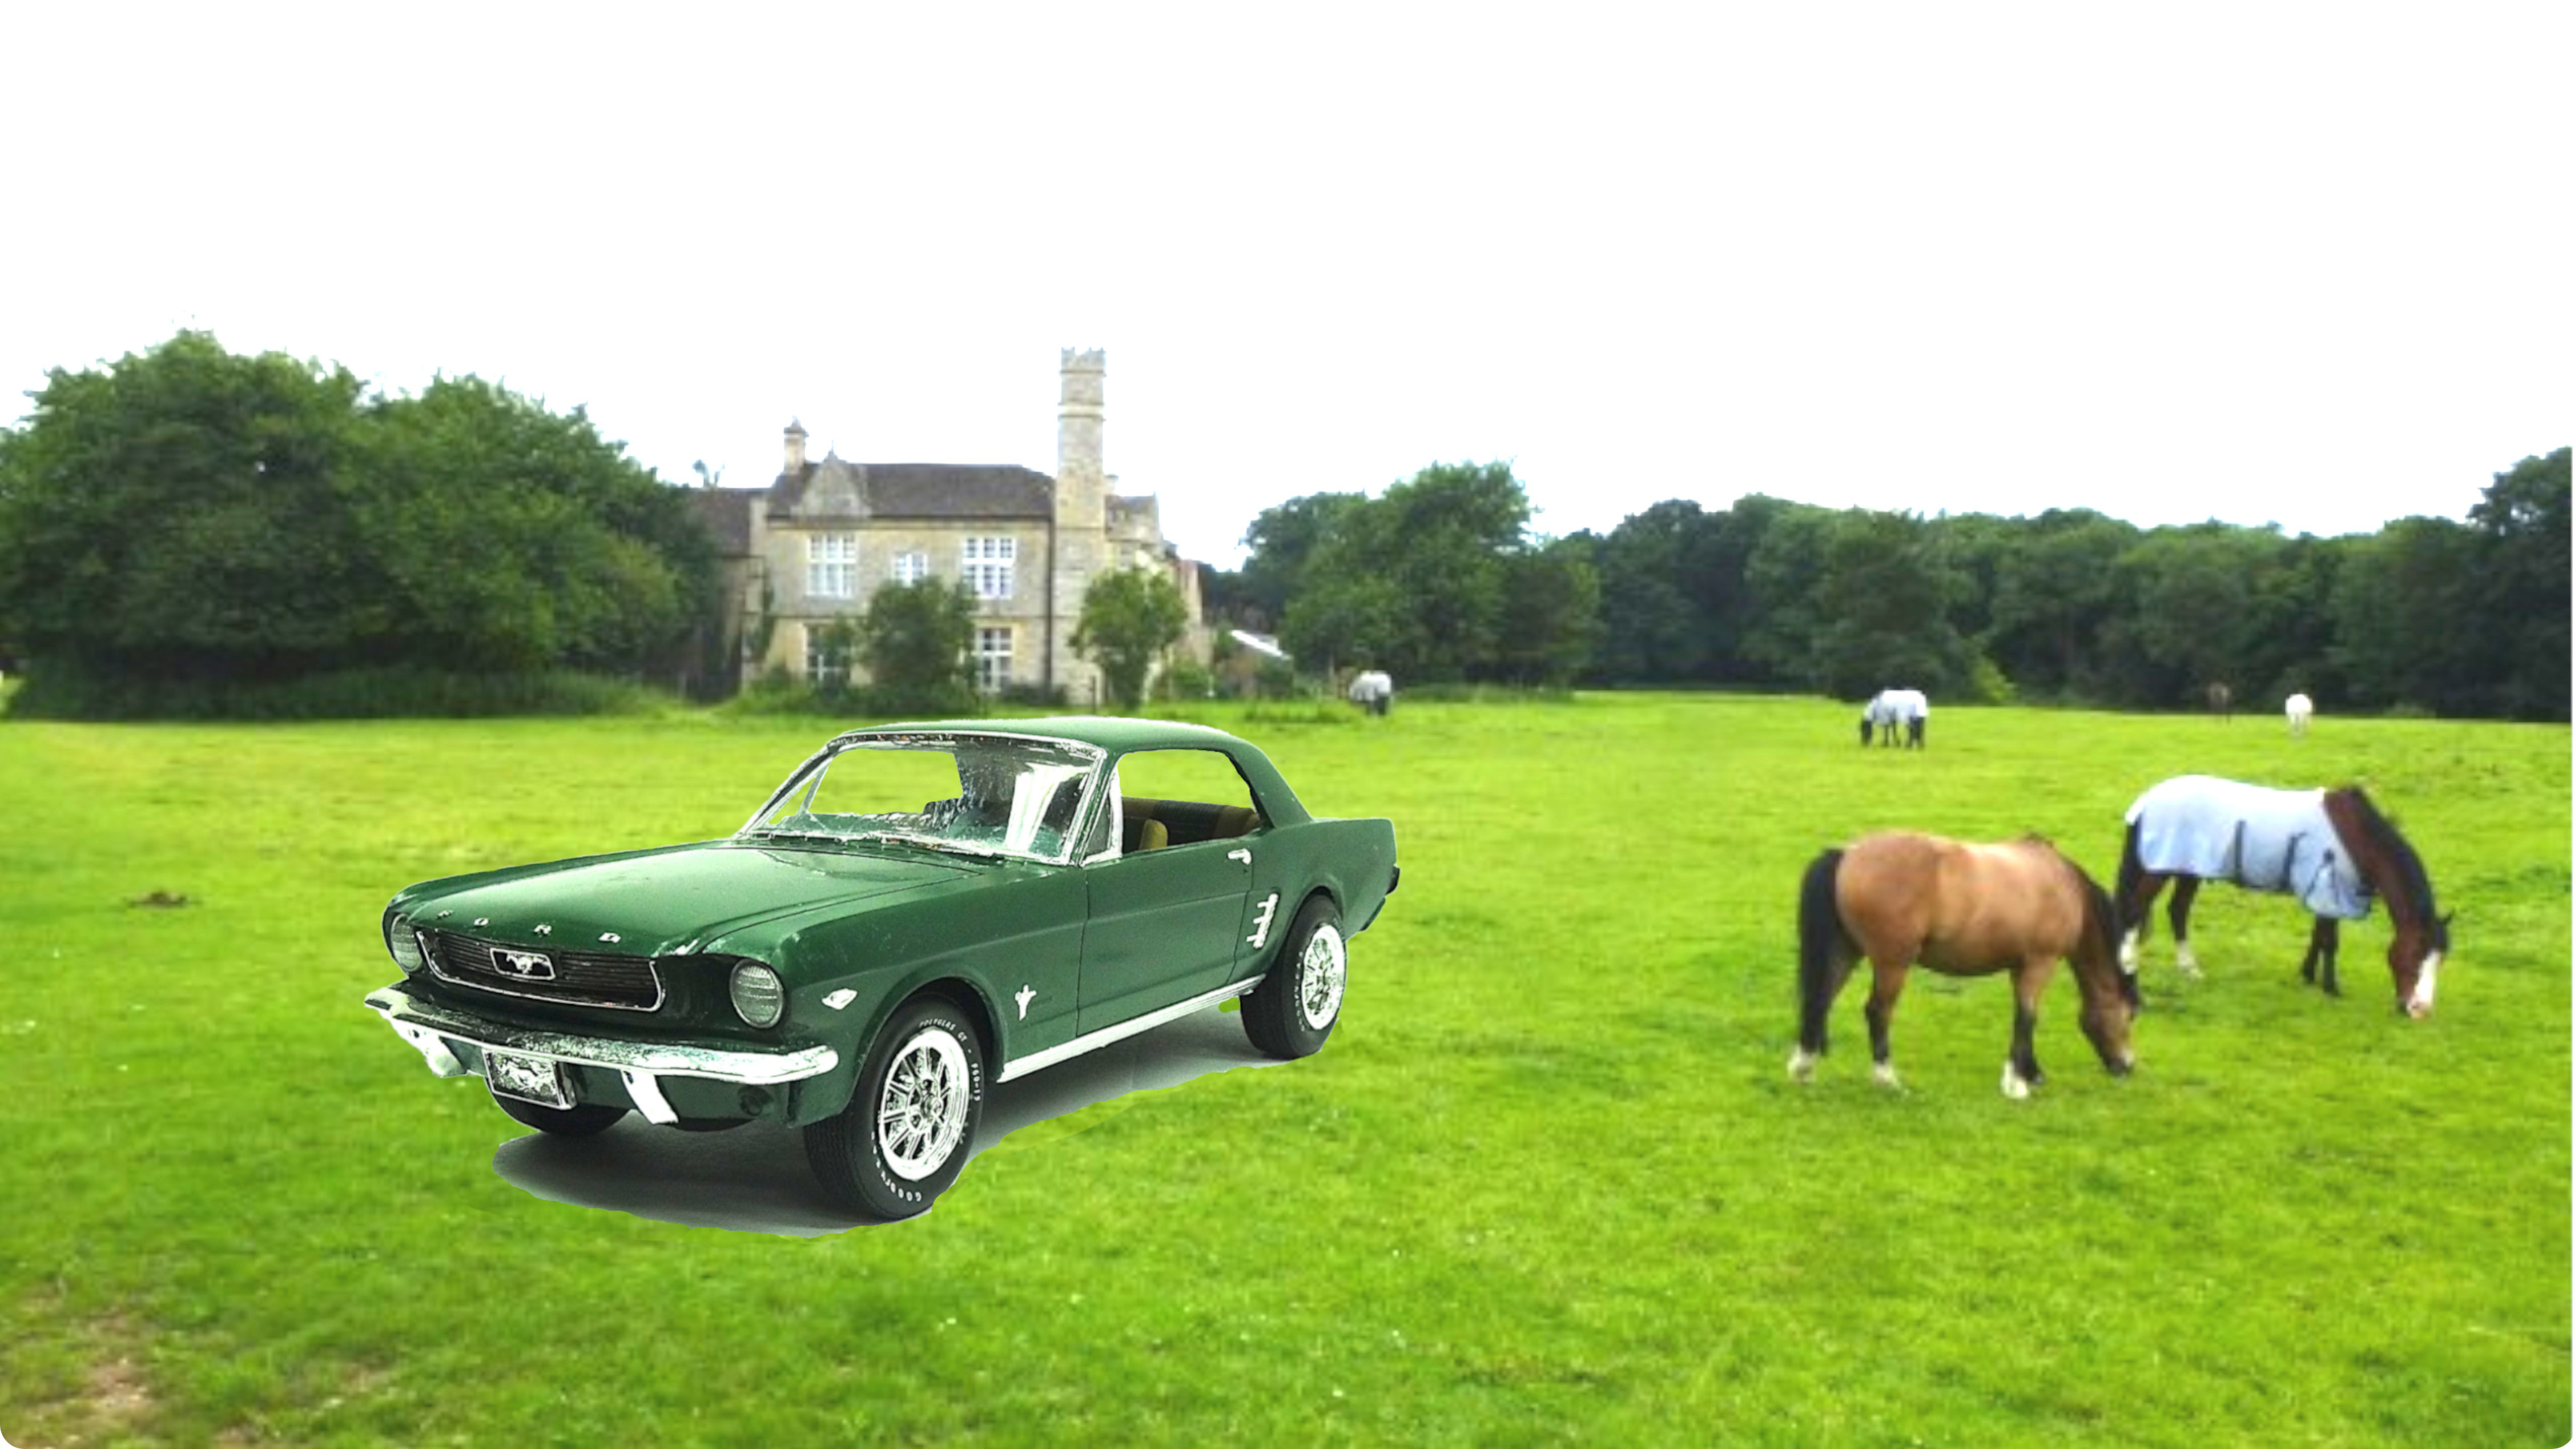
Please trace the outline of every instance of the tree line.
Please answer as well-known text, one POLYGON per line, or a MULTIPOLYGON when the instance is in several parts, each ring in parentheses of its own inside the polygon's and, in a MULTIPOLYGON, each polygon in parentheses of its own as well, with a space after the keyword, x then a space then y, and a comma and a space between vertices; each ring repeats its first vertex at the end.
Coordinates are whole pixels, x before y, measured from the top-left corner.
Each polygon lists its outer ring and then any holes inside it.
POLYGON ((437 379, 417 396, 375 396, 348 370, 278 355, 235 356, 206 333, 185 332, 103 369, 51 371, 25 426, 0 432, 0 650, 30 661, 29 702, 65 713, 151 713, 197 689, 235 689, 349 670, 409 678, 525 675, 551 669, 665 679, 684 670, 716 610, 717 548, 683 496, 601 437, 578 408, 566 416, 474 376, 437 379))
MULTIPOLYGON (((25 425, 0 431, 0 669, 27 673, 14 712, 79 717, 490 713, 620 707, 636 695, 602 687, 614 678, 681 688, 723 676, 719 547, 687 497, 600 436, 579 407, 565 415, 473 375, 435 380, 417 396, 373 395, 349 369, 271 354, 236 356, 206 333, 184 331, 159 346, 93 370, 52 370, 25 425)), ((957 580, 884 587, 865 610, 824 632, 825 680, 786 690, 790 707, 974 711, 976 601, 957 580), (864 698, 848 686, 852 665, 868 669, 864 698)), ((1188 622, 1179 592, 1161 571, 1116 570, 1092 581, 1073 643, 1101 666, 1109 694, 1132 708, 1188 622)))
MULTIPOLYGON (((1744 687, 1859 696, 1899 682, 1951 699, 2062 701, 2150 709, 2188 706, 2221 681, 2249 704, 2301 690, 2336 708, 2558 720, 2569 718, 2569 449, 2500 472, 2466 519, 2404 518, 2368 535, 2322 538, 2214 523, 2148 530, 2081 508, 2021 518, 1831 510, 1756 494, 1714 510, 1684 499, 1657 503, 1605 534, 1536 535, 1525 488, 1507 463, 1433 465, 1377 494, 1315 492, 1261 512, 1242 569, 1204 577, 1207 605, 1221 620, 1275 633, 1308 671, 1378 666, 1410 685, 1447 682, 1744 687)), ((63 714, 208 713, 190 693, 337 678, 314 712, 442 712, 543 703, 523 682, 559 670, 685 685, 716 646, 721 560, 686 496, 601 438, 578 407, 566 416, 474 376, 437 379, 417 396, 376 396, 343 366, 228 353, 210 335, 188 332, 99 369, 51 372, 25 425, 0 431, 0 666, 33 665, 14 710, 63 714)), ((926 594, 878 603, 833 646, 903 691, 969 700, 972 602, 926 594)), ((1169 584, 1109 574, 1086 599, 1076 643, 1132 702, 1184 623, 1169 584)))
POLYGON ((1714 510, 1684 499, 1654 504, 1605 534, 1531 535, 1526 492, 1506 464, 1433 466, 1377 496, 1318 492, 1263 511, 1247 531, 1244 567, 1210 579, 1211 606, 1242 626, 1271 631, 1308 668, 1375 665, 1405 681, 1737 687, 1821 692, 1852 699, 1900 682, 1955 700, 2066 702, 2148 710, 2194 706, 2218 682, 2249 704, 2302 691, 2343 709, 2556 720, 2569 718, 2569 449, 2561 448, 2497 474, 2465 521, 2411 516, 2367 535, 2323 537, 2215 523, 2145 529, 2080 507, 2015 518, 1827 509, 1756 494, 1714 510))

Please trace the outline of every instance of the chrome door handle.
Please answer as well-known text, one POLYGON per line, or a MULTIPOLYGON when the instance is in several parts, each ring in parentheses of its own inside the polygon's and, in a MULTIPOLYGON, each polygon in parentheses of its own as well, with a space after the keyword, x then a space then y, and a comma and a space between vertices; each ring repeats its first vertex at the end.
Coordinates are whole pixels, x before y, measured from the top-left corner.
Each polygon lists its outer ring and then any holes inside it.
POLYGON ((1236 849, 1228 852, 1227 859, 1238 861, 1248 866, 1252 861, 1252 854, 1247 849, 1236 849))

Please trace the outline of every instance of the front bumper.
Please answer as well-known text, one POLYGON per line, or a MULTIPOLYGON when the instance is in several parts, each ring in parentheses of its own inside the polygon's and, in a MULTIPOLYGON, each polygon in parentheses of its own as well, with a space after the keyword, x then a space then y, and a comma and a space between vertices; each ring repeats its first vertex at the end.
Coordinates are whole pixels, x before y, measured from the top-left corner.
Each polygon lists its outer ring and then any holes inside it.
POLYGON ((390 985, 367 994, 365 1005, 377 1011, 403 1040, 421 1053, 429 1069, 440 1078, 476 1074, 483 1048, 616 1073, 636 1109, 650 1122, 667 1125, 679 1120, 662 1088, 663 1077, 683 1077, 767 1088, 798 1082, 833 1071, 841 1061, 832 1046, 818 1044, 782 1051, 732 1050, 638 1042, 510 1026, 414 997, 399 987, 390 985), (470 1046, 475 1065, 468 1066, 455 1047, 470 1046))

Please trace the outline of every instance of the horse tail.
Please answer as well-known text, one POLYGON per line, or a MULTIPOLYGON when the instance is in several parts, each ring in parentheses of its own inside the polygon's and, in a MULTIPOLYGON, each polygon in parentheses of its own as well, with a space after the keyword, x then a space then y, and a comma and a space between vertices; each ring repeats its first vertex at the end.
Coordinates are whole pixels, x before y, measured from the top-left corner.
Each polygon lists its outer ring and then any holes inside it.
MULTIPOLYGON (((2130 903, 2138 898, 2138 889, 2143 873, 2139 852, 2140 822, 2133 818, 2127 823, 2117 876, 2115 904, 2108 917, 2116 941, 2134 928, 2141 943, 2146 939, 2152 916, 2152 910, 2142 910, 2134 922, 2124 917, 2130 903)), ((2093 884, 2087 876, 2088 886, 2093 884)))
POLYGON ((1800 1047, 1810 1056, 1825 1052, 1827 1016, 1837 987, 1842 957, 1847 949, 1837 902, 1837 877, 1845 851, 1831 847, 1814 858, 1804 875, 1800 892, 1799 919, 1801 1018, 1800 1047))

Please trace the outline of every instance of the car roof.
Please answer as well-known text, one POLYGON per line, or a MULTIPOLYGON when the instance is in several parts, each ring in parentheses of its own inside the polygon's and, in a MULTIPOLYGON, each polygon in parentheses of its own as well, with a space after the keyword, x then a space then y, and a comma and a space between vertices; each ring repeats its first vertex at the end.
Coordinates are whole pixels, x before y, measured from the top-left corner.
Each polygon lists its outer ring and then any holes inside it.
POLYGON ((1153 748, 1217 748, 1246 745, 1240 738, 1208 726, 1171 721, 1105 716, 1057 716, 1049 717, 1000 719, 963 719, 898 723, 848 731, 837 738, 842 740, 886 734, 925 733, 973 733, 1067 740, 1092 745, 1114 754, 1153 748))
POLYGON ((1189 748, 1222 750, 1233 760, 1271 825, 1290 825, 1312 818, 1265 754, 1252 743, 1213 727, 1173 721, 1100 716, 1054 716, 1033 718, 920 721, 875 726, 844 732, 825 747, 827 752, 848 743, 876 737, 916 734, 985 734, 1071 741, 1100 749, 1110 758, 1141 750, 1189 748))

